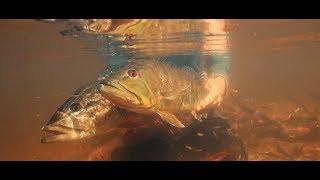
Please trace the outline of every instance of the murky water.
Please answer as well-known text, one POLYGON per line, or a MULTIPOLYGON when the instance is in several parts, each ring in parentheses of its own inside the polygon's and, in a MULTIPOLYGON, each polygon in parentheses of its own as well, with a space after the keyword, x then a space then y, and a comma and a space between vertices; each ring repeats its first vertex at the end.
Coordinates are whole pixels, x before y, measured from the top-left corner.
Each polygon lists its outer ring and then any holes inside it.
MULTIPOLYGON (((320 20, 226 20, 227 24, 226 33, 219 33, 218 25, 213 23, 211 28, 207 22, 200 21, 196 22, 180 20, 176 21, 171 20, 164 21, 159 24, 145 24, 144 27, 149 27, 149 31, 132 29, 131 34, 140 34, 136 36, 114 36, 75 37, 58 33, 66 29, 65 24, 61 23, 50 24, 31 20, 0 20, 0 27, 1 81, 0 146, 0 160, 74 160, 97 159, 108 159, 114 149, 123 144, 122 133, 117 131, 110 138, 103 137, 77 142, 40 144, 41 128, 56 110, 72 93, 77 88, 89 81, 95 80, 107 64, 122 65, 120 60, 126 59, 153 58, 165 57, 173 62, 183 58, 184 65, 188 60, 191 64, 195 58, 206 58, 230 48, 231 63, 230 72, 231 95, 224 100, 217 112, 231 127, 235 133, 244 143, 248 152, 248 160, 320 160, 320 147, 318 122, 320 117, 319 102, 320 98, 320 75, 318 70, 319 62, 320 20)), ((201 64, 189 65, 196 70, 201 69, 201 64)), ((122 20, 118 24, 125 24, 129 20, 122 20)))

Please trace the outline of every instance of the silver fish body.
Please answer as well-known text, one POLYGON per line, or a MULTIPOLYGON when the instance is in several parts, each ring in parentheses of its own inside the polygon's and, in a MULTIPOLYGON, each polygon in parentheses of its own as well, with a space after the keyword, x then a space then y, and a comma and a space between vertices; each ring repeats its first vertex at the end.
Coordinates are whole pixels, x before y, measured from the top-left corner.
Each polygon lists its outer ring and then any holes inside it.
POLYGON ((43 127, 42 131, 51 133, 51 135, 48 135, 41 138, 41 143, 46 143, 60 141, 70 141, 88 138, 93 136, 100 132, 98 131, 101 129, 105 130, 106 126, 113 127, 122 120, 124 112, 112 105, 110 101, 102 96, 98 90, 98 87, 100 83, 100 80, 97 81, 86 85, 80 88, 74 92, 72 96, 63 103, 46 123, 43 127))

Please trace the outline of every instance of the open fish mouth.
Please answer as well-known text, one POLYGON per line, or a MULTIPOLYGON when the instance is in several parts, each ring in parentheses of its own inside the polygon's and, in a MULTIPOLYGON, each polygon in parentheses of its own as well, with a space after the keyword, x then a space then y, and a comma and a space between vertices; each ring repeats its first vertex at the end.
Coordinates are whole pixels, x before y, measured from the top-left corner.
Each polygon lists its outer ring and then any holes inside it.
POLYGON ((44 132, 44 136, 40 138, 40 142, 43 143, 49 143, 53 142, 62 141, 60 142, 70 141, 82 138, 88 134, 83 130, 74 129, 59 125, 54 125, 56 126, 51 125, 47 125, 42 128, 42 132, 44 132))
POLYGON ((108 95, 111 100, 113 100, 111 99, 123 101, 122 100, 126 101, 130 103, 136 104, 140 104, 141 102, 141 98, 134 93, 127 89, 126 87, 119 83, 116 84, 112 82, 108 81, 104 81, 99 88, 99 91, 108 95), (127 98, 124 98, 125 97, 127 98))
POLYGON ((112 88, 119 89, 119 87, 115 86, 112 82, 108 81, 103 81, 102 85, 103 84, 105 86, 111 87, 112 88))

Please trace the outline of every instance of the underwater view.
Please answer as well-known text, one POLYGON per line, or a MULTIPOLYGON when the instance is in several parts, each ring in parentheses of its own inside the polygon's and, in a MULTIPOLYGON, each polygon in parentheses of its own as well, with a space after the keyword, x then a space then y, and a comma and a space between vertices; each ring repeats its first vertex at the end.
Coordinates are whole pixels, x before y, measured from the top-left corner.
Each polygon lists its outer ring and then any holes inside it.
POLYGON ((0 97, 0 160, 18 160, 51 161, 62 160, 79 161, 203 161, 320 160, 320 20, 296 19, 0 19, 0 76, 1 80, 0 97))

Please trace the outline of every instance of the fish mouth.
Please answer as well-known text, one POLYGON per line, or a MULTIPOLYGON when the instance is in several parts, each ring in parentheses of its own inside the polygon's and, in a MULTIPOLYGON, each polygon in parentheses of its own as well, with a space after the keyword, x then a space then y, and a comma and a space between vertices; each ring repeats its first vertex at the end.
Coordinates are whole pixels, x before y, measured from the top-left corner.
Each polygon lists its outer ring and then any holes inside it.
POLYGON ((115 84, 110 81, 102 81, 102 83, 101 83, 103 87, 100 88, 103 88, 105 86, 112 87, 110 88, 120 89, 118 87, 114 85, 115 84))
POLYGON ((114 83, 110 81, 103 81, 99 89, 99 91, 107 95, 110 99, 111 100, 119 101, 120 99, 120 102, 124 100, 125 100, 125 103, 140 104, 141 104, 141 98, 134 93, 129 90, 124 86, 120 83, 114 83))
POLYGON ((60 125, 46 125, 41 129, 44 134, 45 135, 40 138, 40 142, 42 143, 61 142, 71 141, 83 138, 84 137, 90 135, 84 130, 78 129, 74 129, 60 125))

